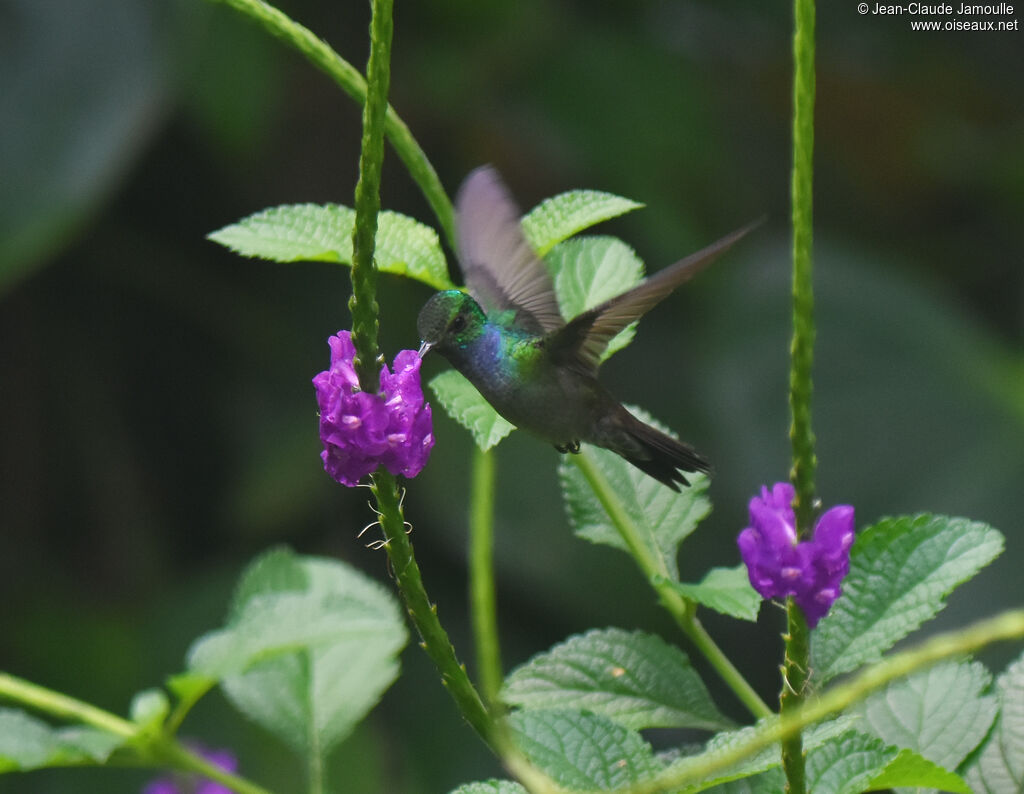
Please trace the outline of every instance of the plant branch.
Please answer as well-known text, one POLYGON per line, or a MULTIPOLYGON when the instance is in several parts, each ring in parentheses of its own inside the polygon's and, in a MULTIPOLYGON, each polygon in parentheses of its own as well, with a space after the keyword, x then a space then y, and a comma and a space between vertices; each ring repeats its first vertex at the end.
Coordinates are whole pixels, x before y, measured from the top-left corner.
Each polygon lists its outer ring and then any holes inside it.
MULTIPOLYGON (((361 105, 365 104, 367 97, 367 83, 357 69, 345 60, 324 41, 272 5, 261 0, 212 0, 225 4, 254 20, 272 35, 301 53, 317 68, 326 74, 350 97, 361 105)), ((388 104, 384 121, 384 131, 399 158, 403 163, 431 207, 450 246, 455 247, 453 207, 432 165, 404 122, 392 107, 388 104)))
POLYGON ((696 603, 677 592, 671 585, 669 574, 663 559, 653 553, 645 541, 641 530, 633 520, 610 484, 584 451, 569 458, 581 472, 600 502, 609 518, 627 545, 633 558, 657 593, 661 604, 669 613, 686 636, 692 641, 738 698, 756 718, 763 718, 773 713, 713 640, 696 617, 696 603))

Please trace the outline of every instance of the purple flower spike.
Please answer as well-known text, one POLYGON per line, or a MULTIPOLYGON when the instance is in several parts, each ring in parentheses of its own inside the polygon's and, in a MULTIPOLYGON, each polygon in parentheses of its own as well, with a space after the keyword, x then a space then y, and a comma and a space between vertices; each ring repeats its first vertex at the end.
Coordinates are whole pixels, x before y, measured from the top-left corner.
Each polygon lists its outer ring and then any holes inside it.
POLYGON ((332 478, 349 487, 357 485, 359 480, 383 465, 393 474, 414 477, 424 468, 434 443, 431 408, 424 400, 420 377, 421 360, 415 350, 402 350, 394 360, 394 374, 385 366, 381 369, 379 395, 360 391, 353 363, 355 352, 349 331, 342 331, 328 340, 331 350, 331 368, 314 376, 313 381, 320 410, 320 434, 324 449, 321 454, 325 469, 332 478))
POLYGON ((841 593, 841 582, 849 570, 849 554, 854 538, 854 508, 847 505, 834 506, 820 517, 810 540, 798 542, 792 503, 796 492, 789 483, 777 483, 770 489, 762 486, 761 495, 752 499, 749 506, 751 526, 742 531, 737 540, 742 558, 747 567, 751 585, 764 598, 784 598, 791 595, 804 612, 809 626, 813 628, 828 611, 841 593))

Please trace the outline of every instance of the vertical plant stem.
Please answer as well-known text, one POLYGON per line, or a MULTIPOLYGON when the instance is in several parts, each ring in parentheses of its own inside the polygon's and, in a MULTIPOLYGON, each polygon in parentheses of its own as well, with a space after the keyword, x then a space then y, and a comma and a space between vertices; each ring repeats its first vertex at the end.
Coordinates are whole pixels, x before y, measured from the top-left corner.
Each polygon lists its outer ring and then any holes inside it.
MULTIPOLYGON (((349 303, 353 317, 353 342, 356 348, 356 365, 362 389, 376 391, 379 370, 377 332, 376 273, 373 257, 380 200, 379 191, 383 157, 383 137, 389 78, 389 61, 392 36, 392 0, 373 0, 370 28, 370 53, 367 71, 367 93, 363 116, 363 130, 358 181, 355 198, 356 221, 353 238, 352 296, 349 303)), ((403 598, 428 654, 434 662, 464 717, 483 739, 493 746, 496 732, 488 711, 470 681, 426 593, 406 530, 396 478, 382 467, 373 475, 372 490, 375 496, 390 562, 403 598)))
POLYGON ((363 128, 359 166, 359 177, 355 191, 355 222, 353 234, 353 264, 351 269, 352 293, 349 304, 352 315, 352 339, 356 352, 354 363, 363 391, 377 392, 380 365, 378 358, 378 306, 376 300, 376 268, 373 260, 378 216, 380 208, 380 186, 383 158, 384 122, 390 78, 390 53, 393 29, 392 16, 392 0, 373 0, 370 27, 370 51, 367 69, 367 93, 363 113, 363 128))
POLYGON ((493 555, 495 471, 495 456, 474 446, 471 492, 470 527, 470 599, 475 640, 479 683, 485 700, 491 708, 495 708, 503 677, 497 621, 496 596, 493 555))
MULTIPOLYGON (((811 422, 813 349, 815 336, 812 268, 814 103, 815 96, 815 0, 794 0, 795 25, 793 43, 794 63, 792 209, 793 243, 793 335, 791 349, 790 389, 792 463, 791 478, 796 494, 794 507, 799 537, 805 537, 811 532, 815 499, 815 442, 811 422)), ((800 710, 805 697, 809 666, 810 636, 805 616, 790 597, 786 605, 787 619, 780 711, 784 717, 800 710)), ((782 742, 782 762, 789 794, 804 794, 806 787, 803 745, 801 732, 795 732, 782 742)))
POLYGON ((437 668, 445 685, 465 719, 484 741, 497 751, 498 742, 497 729, 483 701, 469 679, 464 666, 458 662, 455 650, 438 618, 436 609, 427 595, 406 529, 398 497, 397 485, 393 476, 382 468, 373 475, 373 491, 376 497, 389 560, 401 594, 411 617, 422 639, 422 646, 437 668))

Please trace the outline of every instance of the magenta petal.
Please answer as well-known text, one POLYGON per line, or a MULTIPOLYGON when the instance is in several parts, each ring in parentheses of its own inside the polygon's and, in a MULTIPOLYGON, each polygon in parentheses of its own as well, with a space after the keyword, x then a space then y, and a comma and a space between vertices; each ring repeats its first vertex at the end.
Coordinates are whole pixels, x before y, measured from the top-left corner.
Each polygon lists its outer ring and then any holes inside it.
POLYGON ((812 539, 798 543, 792 506, 794 491, 790 483, 778 483, 770 490, 763 486, 760 495, 751 499, 749 506, 751 526, 739 533, 737 542, 752 585, 763 598, 784 598, 792 595, 804 612, 809 626, 814 627, 840 595, 842 578, 849 572, 849 554, 854 538, 854 509, 844 504, 831 508, 818 520, 812 539))
POLYGON ((325 470, 340 483, 351 486, 383 464, 393 473, 413 477, 423 468, 433 445, 431 410, 424 400, 420 376, 421 359, 414 350, 403 350, 396 356, 393 372, 385 366, 380 371, 380 394, 361 392, 353 365, 355 351, 349 331, 342 331, 328 340, 331 350, 331 369, 314 376, 313 383, 320 412, 319 430, 324 449, 321 455, 325 470))

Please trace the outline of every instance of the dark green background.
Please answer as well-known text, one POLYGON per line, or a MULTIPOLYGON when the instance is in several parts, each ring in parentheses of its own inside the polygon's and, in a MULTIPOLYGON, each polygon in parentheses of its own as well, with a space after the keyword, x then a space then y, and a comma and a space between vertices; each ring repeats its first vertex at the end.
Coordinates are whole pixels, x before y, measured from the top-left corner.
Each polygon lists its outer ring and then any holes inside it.
MULTIPOLYGON (((204 234, 269 205, 306 201, 351 203, 359 145, 359 110, 322 75, 229 9, 198 2, 9 0, 0 7, 0 539, 0 667, 123 714, 133 693, 180 669, 190 639, 220 623, 233 580, 247 560, 274 543, 342 558, 387 581, 384 557, 354 537, 371 518, 366 493, 337 487, 320 469, 311 377, 328 363, 327 336, 348 325, 346 270, 325 264, 280 265, 243 260, 204 240, 204 234)), ((566 188, 599 188, 644 201, 649 208, 610 224, 655 270, 763 213, 769 220, 752 238, 645 320, 635 343, 604 368, 613 391, 670 424, 714 461, 713 515, 683 549, 684 577, 738 561, 734 541, 756 487, 787 477, 788 228, 791 10, 785 4, 756 2, 449 2, 396 4, 392 99, 452 192, 470 168, 491 161, 503 172, 525 209, 566 188)), ((1024 89, 1021 33, 912 33, 907 18, 860 16, 851 0, 819 8, 815 232, 818 327, 815 409, 822 501, 854 503, 861 527, 882 515, 928 510, 987 520, 1007 535, 1007 555, 955 596, 935 624, 948 629, 1022 600, 1021 484, 1024 480, 1024 366, 1020 349, 1024 292, 1024 89)), ((678 639, 626 557, 573 539, 558 499, 555 451, 518 433, 498 449, 498 580, 505 662, 510 667, 567 635, 594 626, 644 627, 678 639)), ((434 793, 500 771, 456 713, 421 652, 413 646, 403 654, 404 676, 337 758, 338 792, 434 793)), ((464 586, 469 435, 437 413, 435 454, 405 500, 428 587, 471 669, 464 586)), ((190 717, 183 733, 239 751, 243 771, 280 792, 301 791, 300 768, 274 739, 247 725, 215 694, 190 717)), ((774 696, 780 612, 766 606, 758 629, 709 615, 707 625, 766 698, 774 696)), ((360 67, 366 60, 367 3, 295 0, 282 6, 360 67)), ((3 792, 137 792, 144 773, 91 770, 0 778, 3 792)), ((380 286, 382 345, 389 356, 416 344, 415 315, 428 289, 389 277, 380 286)), ((383 204, 432 224, 434 219, 395 157, 384 169, 383 204)), ((1005 646, 983 656, 997 670, 1014 652, 1005 646)), ((735 699, 715 688, 721 707, 742 718, 735 699)))

